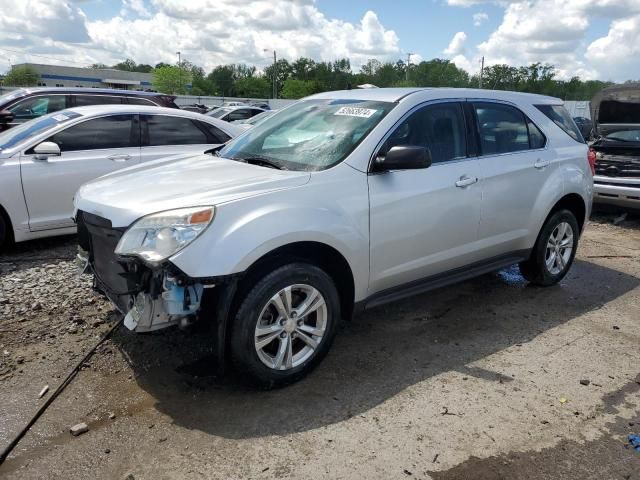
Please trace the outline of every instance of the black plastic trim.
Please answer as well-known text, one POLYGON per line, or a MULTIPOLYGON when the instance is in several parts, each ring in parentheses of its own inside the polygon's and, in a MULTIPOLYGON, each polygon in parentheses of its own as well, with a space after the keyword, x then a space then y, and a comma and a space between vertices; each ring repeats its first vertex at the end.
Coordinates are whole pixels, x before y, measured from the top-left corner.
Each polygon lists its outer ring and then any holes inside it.
POLYGON ((492 272, 525 260, 530 256, 530 250, 519 250, 485 260, 466 266, 455 269, 384 290, 356 303, 355 310, 360 311, 378 306, 412 296, 420 294, 469 279, 483 274, 492 272))

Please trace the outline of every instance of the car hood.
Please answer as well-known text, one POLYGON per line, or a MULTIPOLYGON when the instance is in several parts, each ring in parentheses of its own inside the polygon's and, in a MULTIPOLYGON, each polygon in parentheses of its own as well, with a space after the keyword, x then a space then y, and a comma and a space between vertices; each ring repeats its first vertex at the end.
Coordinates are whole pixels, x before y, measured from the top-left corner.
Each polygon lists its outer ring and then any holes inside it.
POLYGON ((631 130, 637 130, 640 123, 640 83, 631 83, 627 84, 606 88, 596 94, 591 101, 591 116, 596 133, 600 135, 606 135, 614 131, 631 130))
POLYGON ((113 227, 125 227, 144 215, 182 207, 208 205, 216 205, 273 191, 302 186, 310 180, 310 172, 285 171, 253 165, 209 155, 199 155, 176 161, 165 162, 139 169, 129 169, 105 176, 84 184, 77 193, 74 201, 76 210, 82 210, 111 220, 113 227))

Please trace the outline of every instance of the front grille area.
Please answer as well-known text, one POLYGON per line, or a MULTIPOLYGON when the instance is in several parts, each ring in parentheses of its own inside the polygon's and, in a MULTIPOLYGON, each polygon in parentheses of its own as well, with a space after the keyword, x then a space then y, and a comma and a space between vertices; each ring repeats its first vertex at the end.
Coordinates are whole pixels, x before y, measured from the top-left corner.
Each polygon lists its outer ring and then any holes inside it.
POLYGON ((140 290, 140 281, 142 276, 138 271, 137 266, 120 260, 114 252, 117 245, 124 232, 122 229, 112 228, 110 220, 85 212, 80 211, 77 218, 80 245, 89 252, 89 261, 95 276, 96 287, 108 296, 111 300, 115 302, 122 311, 127 311, 129 304, 130 295, 140 290), (136 267, 136 272, 131 268, 136 267))
POLYGON ((603 153, 603 158, 597 160, 595 165, 596 175, 615 177, 640 178, 640 152, 637 157, 607 154, 603 153))

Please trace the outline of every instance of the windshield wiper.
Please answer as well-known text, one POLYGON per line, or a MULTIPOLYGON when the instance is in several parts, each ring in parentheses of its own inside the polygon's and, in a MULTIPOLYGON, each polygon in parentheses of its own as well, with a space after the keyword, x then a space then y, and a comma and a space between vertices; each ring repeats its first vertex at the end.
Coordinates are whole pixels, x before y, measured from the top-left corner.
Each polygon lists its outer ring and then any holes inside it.
POLYGON ((256 156, 250 156, 246 157, 236 157, 232 159, 236 160, 251 164, 261 166, 272 168, 280 170, 286 170, 286 167, 273 161, 273 160, 264 157, 256 156))
POLYGON ((224 143, 217 146, 207 150, 203 153, 207 154, 211 154, 215 156, 219 156, 219 152, 222 148, 226 146, 224 143))

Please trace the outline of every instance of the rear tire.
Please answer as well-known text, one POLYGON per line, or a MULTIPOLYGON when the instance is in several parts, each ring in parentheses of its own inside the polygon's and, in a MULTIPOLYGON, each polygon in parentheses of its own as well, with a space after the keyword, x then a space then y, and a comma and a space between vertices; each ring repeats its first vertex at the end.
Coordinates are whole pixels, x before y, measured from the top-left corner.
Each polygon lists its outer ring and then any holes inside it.
POLYGON ((0 214, 0 251, 2 251, 4 247, 8 246, 9 240, 9 233, 7 224, 3 217, 1 213, 0 214))
POLYGON ((338 291, 331 277, 321 269, 311 264, 293 263, 281 267, 266 275, 249 288, 249 292, 238 309, 232 322, 230 335, 231 359, 238 369, 247 375, 252 382, 264 388, 274 388, 295 382, 309 373, 326 355, 334 338, 338 321, 341 317, 338 291))
POLYGON ((579 228, 575 215, 571 211, 564 209, 553 213, 544 224, 539 234, 529 259, 519 264, 520 271, 524 278, 534 284, 542 286, 549 286, 557 284, 567 273, 573 262, 578 244, 579 228))

